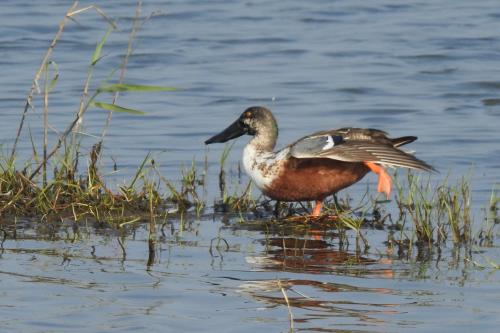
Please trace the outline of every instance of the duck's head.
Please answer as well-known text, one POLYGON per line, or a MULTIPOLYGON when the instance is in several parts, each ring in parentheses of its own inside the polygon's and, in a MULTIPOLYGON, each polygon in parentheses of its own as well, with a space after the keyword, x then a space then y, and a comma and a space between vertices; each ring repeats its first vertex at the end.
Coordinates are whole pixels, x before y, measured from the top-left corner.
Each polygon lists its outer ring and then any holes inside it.
POLYGON ((205 141, 205 144, 218 143, 226 142, 246 134, 258 137, 261 142, 271 146, 271 150, 274 146, 278 133, 277 123, 273 115, 270 110, 264 107, 256 106, 246 109, 235 122, 234 122, 221 132, 218 134, 205 141))

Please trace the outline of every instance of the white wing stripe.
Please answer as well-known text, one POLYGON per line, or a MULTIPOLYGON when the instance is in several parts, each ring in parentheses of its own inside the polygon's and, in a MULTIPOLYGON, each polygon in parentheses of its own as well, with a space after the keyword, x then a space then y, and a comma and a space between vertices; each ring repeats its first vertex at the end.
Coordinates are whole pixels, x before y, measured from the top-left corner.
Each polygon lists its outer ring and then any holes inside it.
POLYGON ((332 136, 328 135, 330 136, 327 136, 327 142, 323 148, 321 149, 323 150, 327 150, 333 148, 335 144, 334 143, 332 136))

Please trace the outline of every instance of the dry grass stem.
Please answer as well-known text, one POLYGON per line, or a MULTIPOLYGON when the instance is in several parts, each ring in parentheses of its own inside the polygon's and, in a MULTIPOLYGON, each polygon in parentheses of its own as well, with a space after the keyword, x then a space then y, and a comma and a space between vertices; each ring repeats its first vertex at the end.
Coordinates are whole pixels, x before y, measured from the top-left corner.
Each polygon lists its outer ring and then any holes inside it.
POLYGON ((68 10, 65 16, 59 25, 59 28, 46 52, 36 73, 32 82, 32 85, 28 94, 23 112, 11 153, 10 160, 13 160, 15 156, 18 142, 22 131, 26 116, 28 111, 32 106, 32 101, 33 95, 39 91, 38 85, 38 81, 41 75, 46 67, 51 55, 57 44, 63 32, 70 15, 78 5, 78 1, 74 1, 70 8, 68 10))
POLYGON ((282 285, 280 280, 277 280, 278 286, 285 300, 287 307, 289 316, 290 328, 290 332, 294 332, 294 318, 290 303, 286 292, 282 285))

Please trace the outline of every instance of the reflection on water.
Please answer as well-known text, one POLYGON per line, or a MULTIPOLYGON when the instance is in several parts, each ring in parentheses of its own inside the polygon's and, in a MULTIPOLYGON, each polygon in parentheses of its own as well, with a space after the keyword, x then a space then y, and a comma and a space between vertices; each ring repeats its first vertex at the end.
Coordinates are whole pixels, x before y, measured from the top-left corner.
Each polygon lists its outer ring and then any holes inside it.
POLYGON ((337 265, 346 264, 351 264, 356 265, 373 263, 374 261, 356 254, 349 253, 342 250, 334 250, 325 240, 320 239, 290 238, 269 238, 265 240, 264 245, 267 250, 265 257, 261 257, 247 258, 248 262, 264 269, 292 271, 304 271, 310 273, 324 273, 333 271, 337 265))
MULTIPOLYGON (((477 274, 471 265, 467 265, 468 257, 465 248, 455 248, 450 251, 443 249, 444 253, 433 253, 428 249, 421 248, 412 253, 407 252, 403 258, 388 247, 382 245, 368 251, 351 250, 340 242, 337 235, 314 226, 305 229, 300 226, 296 228, 286 224, 269 225, 249 222, 232 226, 233 230, 260 230, 266 237, 257 240, 263 249, 244 258, 253 271, 272 273, 270 278, 258 279, 246 281, 238 286, 238 291, 261 303, 266 304, 266 308, 289 307, 294 315, 294 324, 299 324, 300 330, 324 332, 353 331, 391 331, 394 325, 420 330, 424 326, 425 319, 408 318, 408 310, 437 306, 441 297, 447 298, 450 290, 444 291, 420 282, 428 279, 447 280, 460 286, 466 285, 473 275, 477 274), (287 292, 288 301, 284 299, 282 287, 287 292)), ((378 236, 385 236, 385 231, 377 231, 378 236)))
MULTIPOLYGON (((391 260, 376 260, 342 250, 337 250, 330 244, 324 240, 316 237, 312 239, 288 237, 278 238, 270 237, 263 241, 266 251, 264 256, 246 257, 247 262, 255 269, 270 271, 280 271, 311 274, 308 279, 301 279, 265 280, 249 281, 239 286, 240 290, 258 301, 273 305, 288 305, 282 294, 281 288, 287 289, 289 306, 306 310, 306 314, 294 319, 300 324, 317 325, 316 320, 328 317, 333 320, 339 316, 344 321, 353 321, 365 323, 362 325, 377 324, 382 324, 386 321, 376 315, 395 315, 400 314, 399 303, 384 303, 379 301, 378 294, 395 296, 396 292, 388 288, 363 287, 354 285, 319 281, 312 278, 317 274, 326 274, 330 273, 362 277, 394 278, 394 274, 390 266, 391 260), (378 264, 376 268, 372 266, 378 264)), ((307 329, 314 331, 338 331, 319 326, 312 326, 307 329)))
POLYGON ((309 331, 339 331, 335 328, 322 327, 320 323, 327 319, 331 321, 358 322, 363 324, 359 326, 382 325, 386 322, 380 315, 386 316, 397 315, 401 313, 399 307, 404 304, 394 303, 380 303, 375 300, 378 293, 388 294, 391 290, 365 289, 347 285, 338 285, 334 283, 321 283, 309 280, 290 280, 282 281, 271 280, 267 281, 254 281, 241 285, 241 291, 248 294, 257 301, 273 305, 289 306, 305 310, 305 314, 294 318, 294 322, 306 326, 309 331), (352 299, 359 298, 368 298, 373 297, 375 303, 368 303, 352 299), (288 305, 282 294, 281 288, 286 288, 288 295, 288 305), (307 292, 321 294, 321 298, 308 297, 307 292), (350 294, 353 298, 343 296, 346 294, 350 294), (301 291, 297 291, 299 287, 301 291))
MULTIPOLYGON (((329 229, 258 221, 243 223, 227 217, 225 221, 187 218, 184 222, 172 221, 159 228, 154 263, 148 262, 148 230, 140 225, 120 232, 81 226, 77 229, 70 223, 41 227, 27 222, 5 226, 0 262, 1 298, 0 309, 1 327, 29 332, 42 330, 87 331, 120 331, 126 329, 162 331, 167 327, 172 331, 193 331, 210 323, 207 331, 252 332, 258 329, 286 332, 288 325, 288 305, 294 317, 296 331, 329 332, 394 331, 409 330, 426 331, 457 316, 471 319, 478 312, 482 314, 481 324, 487 331, 496 321, 490 314, 495 307, 498 284, 491 269, 478 270, 464 260, 463 254, 444 249, 439 261, 434 255, 419 260, 416 253, 401 259, 391 253, 382 241, 385 237, 385 230, 364 230, 369 235, 371 247, 362 251, 356 250, 354 234, 348 235, 351 245, 341 244, 336 234, 329 229), (289 305, 284 299, 281 288, 288 295, 289 305), (479 310, 478 304, 487 306, 479 310)), ((499 260, 492 250, 483 255, 499 260)), ((452 324, 456 331, 467 331, 458 324, 452 324)))

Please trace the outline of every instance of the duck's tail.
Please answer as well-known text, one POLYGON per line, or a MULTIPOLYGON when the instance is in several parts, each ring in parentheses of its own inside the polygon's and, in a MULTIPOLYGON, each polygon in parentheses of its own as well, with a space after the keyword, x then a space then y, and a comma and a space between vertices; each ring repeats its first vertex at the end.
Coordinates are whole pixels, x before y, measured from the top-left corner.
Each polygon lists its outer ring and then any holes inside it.
MULTIPOLYGON (((438 172, 435 168, 421 160, 418 159, 411 154, 404 152, 406 156, 399 161, 399 165, 395 164, 395 165, 405 167, 417 169, 432 172, 438 172)), ((405 136, 404 137, 394 138, 390 140, 395 147, 399 147, 410 143, 418 139, 416 136, 405 136)))
POLYGON ((392 143, 395 147, 397 147, 408 144, 416 140, 417 140, 418 137, 414 136, 405 136, 403 137, 395 138, 391 139, 392 143))

